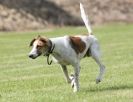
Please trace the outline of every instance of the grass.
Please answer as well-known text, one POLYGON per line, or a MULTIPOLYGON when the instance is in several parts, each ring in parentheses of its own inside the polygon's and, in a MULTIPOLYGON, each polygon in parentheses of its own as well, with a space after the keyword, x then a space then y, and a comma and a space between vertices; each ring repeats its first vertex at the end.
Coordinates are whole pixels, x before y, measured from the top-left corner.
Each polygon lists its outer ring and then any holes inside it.
MULTIPOLYGON (((133 63, 133 26, 132 24, 126 25, 128 24, 109 24, 111 25, 106 25, 94 27, 93 30, 95 34, 100 41, 103 55, 103 61, 106 66, 106 73, 103 82, 97 85, 95 83, 95 79, 98 73, 98 67, 94 61, 90 58, 86 58, 81 61, 81 65, 82 67, 80 75, 80 92, 76 93, 73 93, 70 85, 65 82, 63 74, 58 64, 53 64, 50 66, 48 66, 44 57, 41 57, 35 60, 30 60, 27 56, 30 50, 28 46, 31 39, 39 34, 44 36, 51 37, 62 36, 68 34, 72 35, 86 33, 86 29, 83 27, 74 28, 76 27, 67 27, 63 28, 51 29, 45 31, 27 32, 11 32, 7 33, 1 32, 0 35, 0 45, 1 43, 0 52, 0 102, 133 102, 133 67, 132 69, 133 63)), ((70 73, 72 71, 72 67, 70 66, 68 67, 70 73)))

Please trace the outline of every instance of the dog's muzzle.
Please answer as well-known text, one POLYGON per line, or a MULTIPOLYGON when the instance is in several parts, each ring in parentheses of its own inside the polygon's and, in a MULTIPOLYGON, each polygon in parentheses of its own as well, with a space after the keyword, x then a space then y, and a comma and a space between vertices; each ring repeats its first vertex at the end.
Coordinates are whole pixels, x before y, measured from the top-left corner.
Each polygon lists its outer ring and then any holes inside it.
POLYGON ((36 57, 33 55, 29 55, 29 58, 35 59, 36 57))
POLYGON ((34 59, 38 57, 43 53, 37 53, 39 54, 29 54, 29 58, 30 58, 34 59))

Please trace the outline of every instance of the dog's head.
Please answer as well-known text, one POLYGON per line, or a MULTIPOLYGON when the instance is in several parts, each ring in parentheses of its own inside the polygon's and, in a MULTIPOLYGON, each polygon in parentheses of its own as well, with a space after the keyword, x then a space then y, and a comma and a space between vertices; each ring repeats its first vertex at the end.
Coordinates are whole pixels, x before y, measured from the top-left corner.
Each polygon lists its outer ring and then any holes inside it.
POLYGON ((39 34, 38 37, 33 39, 30 43, 30 47, 32 47, 32 49, 30 53, 29 52, 29 57, 33 59, 34 59, 43 54, 45 55, 48 51, 50 45, 49 40, 49 39, 43 37, 42 38, 39 34))

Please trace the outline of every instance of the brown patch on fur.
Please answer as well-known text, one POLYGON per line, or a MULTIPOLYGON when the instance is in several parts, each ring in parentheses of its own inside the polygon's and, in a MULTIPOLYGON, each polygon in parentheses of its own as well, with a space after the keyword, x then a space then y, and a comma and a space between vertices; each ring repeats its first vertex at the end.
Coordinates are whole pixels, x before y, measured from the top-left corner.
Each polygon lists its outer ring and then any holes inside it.
POLYGON ((38 41, 37 46, 42 47, 48 46, 48 39, 46 38, 44 38, 39 35, 38 36, 38 37, 33 39, 30 43, 30 46, 33 46, 34 42, 37 41, 38 41))
POLYGON ((37 36, 39 37, 35 40, 39 41, 37 43, 37 49, 40 50, 44 50, 48 49, 49 45, 48 39, 40 36, 37 36))
POLYGON ((46 39, 42 37, 41 36, 38 40, 38 44, 37 45, 43 46, 47 45, 47 39, 46 39))
POLYGON ((85 50, 86 46, 84 42, 82 41, 80 37, 75 37, 71 36, 69 37, 70 39, 70 44, 73 49, 74 49, 77 54, 81 53, 85 50))

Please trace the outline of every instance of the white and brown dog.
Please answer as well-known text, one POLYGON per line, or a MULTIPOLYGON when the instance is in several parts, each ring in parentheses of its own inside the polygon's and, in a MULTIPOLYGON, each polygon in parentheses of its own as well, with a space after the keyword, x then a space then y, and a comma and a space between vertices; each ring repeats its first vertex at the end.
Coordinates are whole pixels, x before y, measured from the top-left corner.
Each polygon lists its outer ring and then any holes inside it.
MULTIPOLYGON (((88 35, 72 36, 66 36, 54 38, 47 38, 39 36, 31 41, 30 46, 34 46, 33 47, 29 55, 30 58, 34 59, 43 54, 49 57, 50 53, 53 56, 54 60, 55 60, 60 64, 62 68, 66 79, 68 83, 71 83, 74 92, 77 92, 79 89, 79 82, 80 64, 80 60, 86 56, 90 56, 95 60, 98 65, 100 69, 100 71, 98 76, 96 79, 96 83, 97 83, 101 82, 104 72, 105 68, 100 59, 100 53, 99 44, 97 39, 93 34, 92 36, 92 31, 90 25, 89 26, 89 21, 86 15, 82 4, 80 3, 81 16, 85 24, 88 31, 88 35), (66 65, 72 65, 74 69, 74 74, 69 77, 66 65)), ((48 61, 48 64, 51 64, 51 62, 48 61)))

